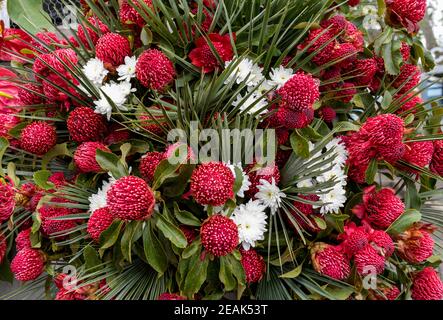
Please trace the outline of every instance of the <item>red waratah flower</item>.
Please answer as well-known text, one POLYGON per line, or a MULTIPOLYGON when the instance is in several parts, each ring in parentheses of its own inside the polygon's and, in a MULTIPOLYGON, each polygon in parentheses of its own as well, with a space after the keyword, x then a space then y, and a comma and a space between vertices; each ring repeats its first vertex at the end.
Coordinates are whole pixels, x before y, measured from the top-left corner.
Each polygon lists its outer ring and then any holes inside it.
POLYGON ((388 19, 392 25, 405 27, 409 33, 413 33, 417 32, 419 28, 418 23, 424 18, 426 10, 426 0, 386 0, 387 11, 387 15, 388 19))
POLYGON ((100 150, 111 153, 110 149, 103 144, 99 142, 84 142, 77 148, 74 154, 74 162, 76 166, 80 171, 84 173, 91 172, 99 173, 103 170, 97 162, 96 157, 97 150, 100 150))
POLYGON ((369 244, 354 255, 354 261, 358 274, 362 276, 376 272, 377 275, 383 272, 385 267, 385 259, 375 248, 370 245, 369 244))
POLYGON ((114 123, 110 126, 109 130, 109 134, 105 137, 104 142, 106 145, 110 145, 129 140, 131 136, 131 132, 124 127, 119 124, 114 123))
POLYGON ((386 229, 404 212, 405 206, 401 199, 395 195, 395 191, 390 188, 383 188, 377 192, 375 185, 364 188, 363 203, 354 207, 352 211, 361 219, 365 217, 372 227, 379 229, 386 229))
POLYGON ((346 69, 352 66, 352 64, 356 61, 358 52, 357 50, 352 44, 348 43, 344 43, 340 44, 336 44, 331 54, 331 61, 335 61, 334 67, 342 68, 346 69))
POLYGON ((362 59, 356 60, 351 71, 349 72, 348 76, 352 78, 350 80, 358 86, 368 86, 372 81, 378 69, 376 60, 373 58, 369 58, 367 59, 362 59))
POLYGON ((374 117, 368 118, 359 131, 359 135, 364 139, 366 139, 370 142, 375 146, 389 146, 396 147, 402 144, 403 137, 404 133, 404 121, 399 117, 395 115, 391 114, 383 114, 374 117))
POLYGON ((438 274, 432 267, 425 267, 424 269, 416 273, 413 277, 413 283, 411 289, 411 295, 412 299, 417 300, 443 300, 443 283, 438 274))
POLYGON ((104 34, 109 33, 110 31, 107 25, 102 22, 101 20, 94 16, 89 18, 88 17, 88 22, 94 27, 92 27, 85 23, 85 26, 79 25, 77 33, 79 39, 86 48, 91 49, 90 42, 95 46, 100 36, 104 34), (86 33, 85 31, 86 28, 86 33))
POLYGON ((342 139, 345 143, 346 147, 348 151, 348 159, 347 163, 349 166, 348 173, 348 177, 352 180, 360 184, 365 183, 365 173, 368 167, 371 160, 376 156, 376 152, 367 141, 367 139, 362 139, 358 133, 356 132, 349 136, 343 136, 342 139))
POLYGON ((7 139, 11 139, 12 137, 9 133, 9 131, 21 122, 20 118, 15 116, 14 114, 0 113, 0 137, 3 137, 7 139))
POLYGON ((4 259, 6 255, 7 248, 7 244, 5 239, 3 235, 0 235, 0 264, 2 264, 4 259))
POLYGON ((13 212, 15 207, 15 192, 13 188, 8 184, 2 183, 0 180, 0 223, 5 221, 9 219, 13 212))
POLYGON ((344 240, 343 243, 343 247, 346 253, 350 256, 352 256, 367 246, 369 242, 368 238, 369 236, 365 227, 363 226, 356 226, 355 223, 350 223, 344 227, 344 233, 340 234, 339 237, 340 240, 344 240))
POLYGON ((30 238, 31 232, 31 228, 28 228, 18 233, 16 239, 15 238, 16 246, 16 250, 19 251, 26 248, 31 248, 31 242, 30 238))
POLYGON ((162 160, 165 159, 164 154, 160 152, 147 152, 143 157, 140 162, 139 167, 140 174, 145 181, 149 184, 153 183, 154 174, 157 167, 162 160))
POLYGON ((329 68, 321 73, 321 82, 320 91, 323 92, 327 92, 334 89, 338 88, 342 81, 341 76, 341 69, 333 66, 334 67, 329 68))
POLYGON ((239 243, 239 238, 237 225, 229 218, 220 214, 216 214, 205 220, 201 226, 200 231, 201 241, 204 248, 210 253, 217 257, 225 256, 233 251, 239 243))
POLYGON ((172 82, 176 75, 173 63, 169 59, 164 53, 156 49, 148 49, 141 54, 137 61, 136 68, 136 74, 137 78, 143 86, 153 90, 162 91, 172 82))
POLYGON ((294 111, 302 111, 309 108, 312 108, 313 104, 318 100, 320 96, 319 89, 319 81, 313 78, 312 75, 299 72, 291 77, 277 92, 281 96, 280 105, 290 109, 294 111))
POLYGON ((234 195, 233 189, 235 180, 234 176, 228 166, 221 162, 210 162, 208 163, 204 163, 198 166, 194 171, 191 177, 190 188, 192 194, 196 202, 202 205, 220 206, 225 204, 227 200, 232 199, 234 195))
POLYGON ((42 76, 42 78, 39 77, 35 78, 39 81, 43 81, 49 74, 54 74, 54 70, 61 73, 69 79, 73 79, 72 74, 65 68, 74 66, 78 64, 78 58, 74 50, 69 48, 70 49, 58 49, 51 53, 46 54, 42 54, 37 57, 34 62, 33 69, 34 72, 42 76))
POLYGON ((102 115, 95 113, 91 108, 85 107, 77 107, 70 113, 67 122, 67 126, 71 139, 76 142, 79 143, 91 141, 98 141, 102 139, 106 131, 106 124, 105 120, 102 115))
POLYGON ((251 249, 247 251, 240 248, 241 258, 241 263, 243 267, 246 277, 246 283, 252 283, 259 282, 262 278, 266 270, 266 264, 263 257, 256 252, 255 250, 251 249))
POLYGON ((410 56, 410 52, 411 48, 410 47, 407 43, 403 42, 402 41, 400 50, 403 58, 403 61, 407 62, 409 60, 410 56))
MULTIPOLYGON (((216 33, 212 33, 208 35, 209 39, 208 40, 204 37, 198 38, 195 42, 196 47, 190 52, 189 57, 191 60, 192 64, 199 68, 202 68, 203 73, 208 73, 213 71, 217 68, 223 67, 219 62, 217 58, 213 53, 207 41, 211 41, 212 45, 218 54, 221 60, 225 62, 232 60, 233 56, 233 51, 231 43, 231 39, 229 34, 222 36, 216 33)), ((233 35, 234 41, 235 39, 235 35, 233 35)))
MULTIPOLYGON (((32 50, 32 48, 28 45, 32 40, 31 36, 24 31, 20 29, 16 28, 6 28, 2 27, 0 31, 0 61, 16 61, 23 62, 23 58, 20 58, 23 49, 28 49, 32 50)), ((33 58, 33 54, 28 53, 24 55, 29 58, 33 58)))
POLYGON ((59 39, 55 33, 51 32, 40 32, 36 34, 35 33, 36 39, 33 38, 31 41, 32 46, 39 51, 45 53, 49 52, 51 48, 52 48, 56 45, 66 45, 68 44, 65 40, 61 39, 59 39))
POLYGON ((45 259, 44 255, 38 250, 26 248, 17 253, 11 263, 11 270, 14 275, 15 279, 22 281, 28 281, 36 279, 37 277, 41 275, 44 269, 45 259))
POLYGON ((21 135, 20 143, 22 149, 28 152, 38 155, 43 155, 55 146, 57 142, 57 136, 55 128, 46 122, 37 121, 28 125, 22 130, 21 135))
POLYGON ((400 71, 400 75, 396 76, 392 84, 394 88, 398 89, 400 94, 406 93, 416 87, 420 82, 421 76, 421 72, 418 66, 406 63, 401 66, 400 71))
MULTIPOLYGON (((413 165, 423 168, 430 164, 433 156, 434 150, 434 145, 432 141, 418 141, 414 142, 406 142, 406 149, 402 159, 407 162, 413 165)), ((416 171, 412 169, 413 172, 416 171)), ((407 169, 410 171, 411 169, 407 169)))
POLYGON ((343 280, 347 278, 350 274, 350 263, 348 259, 344 253, 341 247, 331 245, 321 242, 315 244, 311 250, 311 259, 314 269, 319 273, 330 277, 339 280, 343 280))
POLYGON ((96 47, 96 57, 105 63, 111 66, 116 67, 124 63, 124 59, 128 56, 132 56, 129 40, 119 34, 113 33, 108 33, 101 36, 97 42, 96 47))
MULTIPOLYGON (((54 236, 54 234, 74 228, 79 220, 54 220, 54 218, 67 216, 73 214, 78 213, 78 209, 70 209, 70 208, 53 205, 46 204, 41 207, 38 212, 40 216, 41 222, 41 229, 42 233, 46 236, 54 236)), ((60 198, 52 198, 50 202, 66 203, 70 201, 60 198)), ((63 236, 58 236, 56 235, 58 239, 65 237, 63 236)))
POLYGON ((107 201, 110 212, 115 218, 126 220, 144 220, 150 218, 153 213, 155 203, 155 199, 153 191, 143 179, 133 176, 126 176, 119 179, 115 182, 107 193, 107 201))
POLYGON ((327 106, 325 106, 318 110, 318 111, 320 118, 324 120, 327 123, 332 123, 333 121, 336 117, 336 112, 333 107, 327 106))
POLYGON ((48 178, 48 182, 52 182, 55 186, 57 190, 58 189, 67 184, 67 181, 65 176, 63 172, 55 172, 48 178))
MULTIPOLYGON (((317 215, 313 208, 312 204, 305 203, 298 201, 293 201, 293 207, 290 211, 291 216, 293 217, 298 225, 305 230, 314 233, 321 231, 316 222, 315 221, 314 216, 321 219, 320 215, 317 215)), ((311 194, 309 195, 298 195, 299 198, 314 202, 319 201, 319 196, 311 194)), ((298 232, 297 228, 288 216, 285 215, 285 218, 289 225, 293 228, 295 232, 298 232)))
POLYGON ((336 15, 331 18, 327 20, 321 21, 321 27, 330 29, 334 36, 338 36, 338 40, 342 43, 350 44, 359 52, 363 51, 364 45, 364 40, 362 32, 353 24, 349 21, 342 15, 336 15))
POLYGON ((370 289, 369 292, 368 298, 371 300, 396 300, 397 298, 400 294, 401 293, 398 287, 394 285, 389 285, 377 283, 377 291, 370 289))
POLYGON ((395 249, 395 247, 394 243, 392 239, 385 231, 379 230, 371 230, 370 234, 369 235, 369 242, 379 253, 387 258, 389 258, 393 253, 395 249))
POLYGON ((32 83, 27 83, 23 85, 23 87, 19 89, 18 93, 18 97, 24 106, 25 105, 35 105, 43 103, 43 94, 42 87, 39 85, 32 83))
POLYGON ((92 213, 88 221, 87 227, 87 231, 91 237, 94 241, 99 242, 101 233, 107 229, 113 222, 115 220, 113 215, 111 214, 108 207, 104 207, 96 210, 92 213))
POLYGON ((332 60, 332 52, 337 42, 333 39, 334 35, 328 30, 321 28, 311 31, 303 43, 298 46, 298 50, 302 50, 306 48, 307 53, 317 52, 312 59, 313 62, 318 65, 324 65, 332 60))
POLYGON ((271 123, 278 127, 283 127, 287 129, 298 129, 303 128, 309 125, 313 121, 314 117, 314 112, 313 108, 309 107, 301 111, 295 111, 286 107, 279 107, 277 112, 270 117, 273 119, 269 119, 271 123))
POLYGON ((443 140, 435 140, 434 143, 434 151, 430 165, 430 167, 431 171, 441 176, 443 176, 443 140))
POLYGON ((54 74, 49 74, 42 82, 42 86, 43 92, 48 101, 55 103, 61 103, 67 110, 70 108, 71 104, 68 103, 70 96, 66 93, 59 89, 63 87, 63 90, 68 92, 72 95, 79 96, 79 94, 76 89, 69 85, 70 81, 73 85, 78 85, 78 81, 75 79, 70 80, 67 78, 62 78, 58 75, 54 74))
POLYGON ((357 91, 356 87, 353 83, 347 82, 345 82, 340 88, 336 90, 334 94, 335 98, 345 103, 349 103, 357 93, 357 91))
POLYGON ((189 226, 184 225, 180 225, 179 227, 181 231, 182 231, 185 236, 187 240, 188 245, 192 243, 196 237, 197 235, 197 233, 195 229, 189 226))
MULTIPOLYGON (((130 5, 127 0, 124 0, 121 5, 120 9, 119 14, 120 21, 124 24, 129 25, 129 26, 134 25, 140 28, 142 28, 146 23, 144 19, 137 10, 130 5)), ((140 10, 145 11, 145 15, 149 17, 149 15, 145 10, 146 6, 152 10, 154 9, 153 5, 152 0, 133 0, 132 3, 136 5, 140 10), (146 3, 145 7, 142 2, 146 3)))
POLYGON ((420 263, 424 261, 433 255, 434 241, 431 234, 436 228, 431 225, 424 225, 419 223, 413 226, 399 235, 397 237, 397 248, 400 255, 402 257, 409 262, 414 263, 420 263))
POLYGON ((187 298, 178 294, 172 293, 163 293, 158 296, 157 300, 187 300, 187 298))
POLYGON ((68 290, 66 289, 62 288, 56 293, 55 300, 62 301, 71 301, 82 300, 86 300, 87 298, 88 297, 83 294, 78 293, 75 291, 68 290))
POLYGON ((397 114, 402 113, 404 113, 410 110, 412 110, 410 112, 414 114, 418 111, 418 107, 423 104, 423 101, 420 96, 418 96, 416 92, 411 92, 404 96, 400 94, 397 94, 394 98, 395 104, 399 105, 399 107, 396 112, 397 114))
POLYGON ((276 185, 280 182, 280 172, 278 168, 275 164, 271 164, 265 167, 258 165, 255 163, 249 165, 245 168, 245 172, 248 174, 249 180, 251 184, 249 188, 245 193, 248 198, 254 198, 258 190, 257 186, 260 185, 260 180, 262 179, 272 183, 272 179, 274 179, 276 185))

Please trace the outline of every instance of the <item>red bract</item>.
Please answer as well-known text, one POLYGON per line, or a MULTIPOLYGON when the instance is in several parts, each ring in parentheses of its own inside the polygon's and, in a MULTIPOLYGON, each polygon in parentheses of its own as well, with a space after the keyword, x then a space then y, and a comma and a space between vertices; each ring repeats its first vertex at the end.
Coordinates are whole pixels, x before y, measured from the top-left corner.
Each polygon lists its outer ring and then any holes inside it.
POLYGON ((255 250, 251 249, 247 251, 240 249, 241 256, 241 263, 243 267, 246 277, 246 283, 254 283, 260 281, 263 277, 263 276, 266 271, 266 264, 263 257, 256 252, 255 250))
POLYGON ((72 140, 78 143, 86 142, 91 141, 98 141, 102 139, 106 131, 106 124, 105 120, 102 115, 95 113, 91 108, 85 107, 77 107, 70 113, 67 122, 67 127, 72 140))
MULTIPOLYGON (((192 64, 201 69, 205 73, 213 72, 217 68, 223 67, 218 60, 211 50, 211 48, 207 42, 210 41, 213 47, 217 53, 220 59, 224 62, 232 60, 233 56, 233 51, 231 43, 231 38, 229 34, 222 36, 216 33, 212 33, 208 35, 209 40, 203 37, 198 38, 195 42, 195 47, 189 54, 192 64)), ((235 35, 233 35, 234 41, 235 39, 235 35)))
POLYGON ((0 92, 2 92, 2 95, 0 95, 0 113, 12 113, 18 109, 11 107, 16 107, 22 105, 22 104, 18 96, 18 93, 20 89, 14 81, 17 77, 17 75, 7 69, 0 67, 0 92), (8 80, 9 77, 11 81, 8 80))
POLYGON ((87 231, 95 242, 99 242, 101 233, 107 229, 112 224, 115 219, 111 214, 108 207, 104 207, 96 210, 92 213, 88 221, 87 227, 87 231))
POLYGON ((412 299, 417 300, 443 300, 443 283, 436 271, 431 267, 425 267, 424 269, 414 274, 413 279, 413 283, 411 289, 411 293, 412 299))
POLYGON ((83 173, 92 172, 98 173, 104 171, 97 162, 96 159, 97 150, 100 150, 111 153, 110 149, 103 144, 99 142, 84 142, 77 148, 74 154, 74 162, 77 168, 83 173))
POLYGON ((128 56, 132 56, 132 53, 128 39, 119 34, 115 33, 108 33, 101 36, 98 40, 96 46, 96 57, 111 67, 116 67, 124 63, 124 59, 128 56))
POLYGON ((57 136, 55 128, 46 122, 38 121, 39 122, 34 122, 26 126, 22 131, 20 140, 22 149, 28 152, 38 155, 43 155, 55 146, 57 141, 57 136))
POLYGON ((432 256, 433 252, 434 245, 434 241, 431 234, 436 228, 430 225, 424 225, 419 223, 410 228, 397 236, 397 246, 399 254, 406 260, 412 263, 420 263, 432 256))
POLYGON ((233 190, 235 179, 230 169, 223 162, 210 162, 202 164, 195 169, 191 177, 190 189, 196 202, 202 205, 220 206, 225 204, 227 200, 233 198, 234 194, 233 190))
POLYGON ((0 61, 15 61, 22 62, 24 58, 32 58, 32 54, 23 52, 25 49, 32 50, 29 45, 32 39, 27 33, 20 29, 13 29, 15 28, 7 29, 3 29, 3 22, 1 27, 0 44, 0 61))
POLYGON ((237 247, 239 240, 237 225, 229 218, 225 216, 217 214, 212 216, 205 220, 201 226, 200 233, 202 244, 207 251, 217 257, 224 256, 232 252, 237 247))
POLYGON ((408 32, 413 33, 417 32, 419 28, 418 23, 424 18, 426 10, 426 0, 386 0, 387 10, 387 15, 388 19, 392 25, 406 28, 408 32))
POLYGON ((22 281, 29 281, 35 279, 43 273, 44 267, 45 259, 43 254, 38 250, 26 248, 17 253, 11 263, 11 270, 14 275, 15 279, 22 281))

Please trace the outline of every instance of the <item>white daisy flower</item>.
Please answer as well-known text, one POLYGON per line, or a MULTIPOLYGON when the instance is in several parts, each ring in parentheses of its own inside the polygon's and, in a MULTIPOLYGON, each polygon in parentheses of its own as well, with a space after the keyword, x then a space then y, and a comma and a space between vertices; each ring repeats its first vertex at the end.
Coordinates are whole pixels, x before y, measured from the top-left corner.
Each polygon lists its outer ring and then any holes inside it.
POLYGON ((115 182, 117 180, 111 176, 108 181, 104 181, 101 188, 98 189, 97 193, 91 195, 88 199, 90 203, 89 205, 89 209, 91 213, 101 208, 103 208, 107 206, 107 192, 115 182))
POLYGON ((271 71, 270 76, 271 80, 268 82, 273 86, 277 86, 277 89, 279 89, 294 75, 294 71, 293 70, 289 68, 285 68, 281 65, 277 68, 272 68, 271 71))
POLYGON ((135 77, 136 71, 136 66, 137 60, 135 56, 131 57, 127 56, 126 58, 125 56, 125 63, 119 66, 116 70, 117 71, 119 76, 118 80, 123 81, 129 81, 133 78, 135 77))
POLYGON ((101 86, 105 77, 106 77, 109 72, 109 71, 105 69, 104 64, 102 61, 96 58, 91 58, 93 59, 88 60, 86 64, 83 66, 82 70, 85 75, 88 79, 90 81, 95 85, 97 86, 101 86))
POLYGON ((94 101, 95 107, 95 112, 97 113, 106 115, 108 120, 110 119, 112 112, 112 105, 108 102, 107 96, 120 110, 127 111, 127 108, 123 105, 125 104, 130 93, 135 92, 136 89, 131 87, 131 83, 126 81, 118 83, 113 82, 103 85, 100 89, 101 99, 94 101))
MULTIPOLYGON (((267 113, 266 112, 267 110, 262 108, 264 108, 268 105, 268 101, 264 98, 260 99, 260 98, 261 97, 254 93, 249 96, 244 103, 240 106, 240 110, 243 111, 247 109, 257 101, 258 101, 254 106, 247 111, 247 113, 252 114, 256 113, 257 112, 261 109, 263 109, 259 114, 267 113)), ((244 98, 241 94, 238 94, 236 100, 231 104, 234 106, 238 106, 244 98)))
POLYGON ((276 184, 273 177, 271 183, 264 179, 260 179, 260 183, 257 187, 259 191, 255 194, 255 198, 256 198, 265 206, 270 208, 272 214, 274 214, 281 205, 282 199, 287 196, 284 193, 280 191, 279 187, 276 184))
POLYGON ((259 200, 254 201, 250 200, 247 204, 242 204, 235 209, 231 217, 232 220, 234 221, 238 228, 239 237, 239 241, 242 245, 245 250, 249 250, 251 247, 255 247, 256 241, 264 240, 264 233, 268 230, 266 229, 267 221, 266 222, 267 216, 265 212, 266 206, 262 205, 259 200))
MULTIPOLYGON (((253 63, 253 61, 247 58, 243 58, 237 65, 232 71, 232 72, 225 81, 225 85, 231 82, 235 79, 235 83, 239 84, 243 82, 247 79, 246 86, 256 86, 261 81, 265 78, 262 74, 263 68, 259 67, 258 65, 253 63)), ((231 64, 236 62, 236 60, 233 60, 225 62, 225 69, 231 64)))
POLYGON ((309 188, 313 186, 314 185, 312 180, 313 179, 309 178, 298 182, 297 185, 298 188, 309 188))
POLYGON ((228 164, 228 166, 233 174, 235 179, 236 177, 236 172, 235 168, 236 168, 240 169, 242 176, 242 184, 240 188, 237 193, 237 196, 244 198, 244 192, 248 190, 251 184, 249 177, 243 169, 241 163, 239 163, 234 165, 232 164, 228 164))
POLYGON ((345 195, 345 191, 342 186, 338 185, 326 194, 319 194, 319 200, 324 204, 320 206, 314 206, 314 208, 320 208, 320 214, 333 213, 337 213, 341 207, 343 207, 347 199, 345 195))

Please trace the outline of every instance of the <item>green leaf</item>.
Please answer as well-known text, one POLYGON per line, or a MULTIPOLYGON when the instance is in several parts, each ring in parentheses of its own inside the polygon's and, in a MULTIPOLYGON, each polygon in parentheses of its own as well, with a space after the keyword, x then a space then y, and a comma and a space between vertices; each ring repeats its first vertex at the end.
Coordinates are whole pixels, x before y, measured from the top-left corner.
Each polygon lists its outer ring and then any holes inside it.
MULTIPOLYGON (((0 163, 2 163, 2 159, 4 154, 8 148, 9 146, 9 142, 6 138, 2 137, 0 137, 0 163)), ((0 175, 3 176, 4 176, 4 174, 3 167, 0 171, 0 175)))
POLYGON ((315 141, 319 140, 323 138, 324 137, 313 128, 311 126, 307 126, 307 127, 301 129, 302 134, 310 139, 310 140, 315 141))
MULTIPOLYGON (((207 270, 209 261, 207 256, 203 261, 200 260, 196 263, 190 266, 190 269, 185 278, 184 287, 183 291, 189 298, 193 298, 193 295, 199 291, 202 285, 205 281, 207 276, 207 270)), ((198 255, 196 259, 201 259, 198 255)))
POLYGON ((0 281, 5 281, 11 283, 13 282, 14 278, 12 271, 11 271, 9 262, 7 258, 6 257, 0 265, 0 281))
POLYGON ((114 178, 118 179, 129 174, 128 170, 127 169, 120 160, 118 156, 112 153, 97 149, 96 154, 96 159, 101 168, 107 172, 111 172, 114 178))
POLYGON ((313 218, 316 224, 321 230, 325 230, 327 227, 327 225, 325 221, 322 217, 314 216, 313 217, 313 218))
POLYGON ((127 261, 131 263, 132 261, 132 250, 133 240, 138 229, 141 225, 141 221, 130 221, 126 226, 122 236, 121 243, 121 249, 123 256, 127 261))
POLYGON ((181 230, 165 218, 165 216, 161 214, 157 214, 158 219, 156 224, 158 228, 163 234, 166 238, 170 240, 173 244, 179 248, 186 248, 187 246, 187 240, 185 236, 181 230))
POLYGON ((147 46, 151 44, 153 40, 153 35, 151 30, 145 26, 144 28, 143 26, 140 36, 140 38, 143 44, 143 45, 147 46))
POLYGON ((84 248, 83 255, 83 256, 85 260, 85 271, 89 273, 93 271, 97 271, 96 267, 102 264, 102 263, 96 250, 89 245, 88 245, 84 248))
POLYGON ((58 156, 65 156, 72 157, 72 153, 68 150, 67 146, 67 142, 62 144, 58 144, 55 146, 43 156, 42 161, 42 169, 45 170, 47 169, 47 166, 51 160, 58 156))
POLYGON ((201 250, 201 241, 199 240, 194 240, 184 251, 183 249, 182 257, 183 259, 187 259, 189 258, 201 250))
POLYGON ((103 232, 101 233, 100 238, 101 249, 105 249, 110 247, 113 246, 119 237, 121 228, 123 227, 124 221, 121 221, 117 220, 112 223, 110 227, 103 232))
POLYGON ((13 21, 18 25, 30 33, 35 34, 44 30, 55 32, 53 25, 49 22, 51 21, 49 16, 43 9, 43 0, 14 0, 7 2, 7 11, 10 18, 13 21))
POLYGON ((190 178, 195 167, 195 165, 185 164, 180 166, 178 170, 178 174, 176 177, 176 173, 173 173, 170 178, 166 178, 163 184, 163 190, 162 194, 166 196, 171 198, 180 196, 184 193, 187 186, 190 178))
POLYGON ((387 90, 386 90, 382 100, 381 105, 382 109, 386 110, 391 104, 393 99, 392 94, 387 90))
POLYGON ((391 234, 398 234, 406 230, 416 222, 420 221, 422 216, 420 212, 414 209, 408 209, 398 218, 396 219, 386 231, 387 232, 391 234))
POLYGON ((225 288, 225 291, 231 291, 235 288, 237 283, 230 269, 229 263, 227 259, 227 258, 222 256, 219 260, 220 260, 220 264, 219 277, 220 281, 224 284, 225 288))
POLYGON ((154 176, 152 187, 153 191, 159 188, 167 178, 177 175, 177 170, 180 166, 180 163, 175 164, 171 164, 168 159, 165 159, 160 162, 155 171, 154 176))
POLYGON ((42 170, 35 172, 33 175, 33 179, 36 185, 45 190, 47 190, 54 189, 55 185, 51 182, 49 181, 48 183, 48 178, 50 177, 52 173, 48 170, 42 170))
POLYGON ((246 277, 243 266, 242 265, 240 260, 236 258, 233 254, 226 256, 227 259, 232 273, 237 280, 239 286, 245 285, 246 281, 246 277))
POLYGON ((201 224, 200 220, 191 213, 191 212, 180 210, 177 203, 174 203, 174 212, 175 216, 180 223, 191 226, 199 227, 201 224))
POLYGON ((334 132, 340 132, 353 131, 357 131, 361 128, 359 126, 352 123, 348 121, 340 121, 342 122, 338 122, 334 128, 334 132))
POLYGON ((368 168, 366 169, 365 176, 365 180, 367 184, 373 184, 374 182, 375 176, 377 172, 378 164, 378 160, 374 158, 370 161, 368 168))
POLYGON ((243 177, 242 170, 236 166, 234 167, 235 175, 235 180, 233 190, 234 194, 238 194, 237 193, 240 189, 243 183, 243 177))
POLYGON ((294 269, 279 276, 281 278, 295 278, 299 276, 302 270, 303 265, 301 264, 294 269))
POLYGON ((300 135, 299 135, 297 131, 295 131, 290 135, 290 140, 291 146, 294 152, 299 156, 303 158, 308 158, 309 156, 309 147, 308 140, 300 135))
POLYGON ((401 40, 393 40, 395 41, 390 41, 382 46, 382 56, 384 60, 385 64, 385 69, 389 75, 396 75, 400 73, 400 66, 403 61, 402 55, 400 50, 401 46, 401 40))
POLYGON ((158 239, 156 235, 152 232, 151 221, 146 226, 143 233, 143 244, 144 252, 146 259, 151 266, 155 270, 160 274, 162 274, 166 271, 167 265, 167 259, 164 248, 161 243, 158 239))

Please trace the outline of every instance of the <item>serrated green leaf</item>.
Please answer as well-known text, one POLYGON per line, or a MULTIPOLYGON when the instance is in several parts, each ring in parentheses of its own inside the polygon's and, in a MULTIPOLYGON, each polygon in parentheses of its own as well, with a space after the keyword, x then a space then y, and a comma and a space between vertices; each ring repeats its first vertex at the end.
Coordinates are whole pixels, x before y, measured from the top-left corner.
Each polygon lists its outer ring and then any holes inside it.
POLYGON ((116 155, 112 153, 97 149, 96 154, 96 160, 97 162, 103 170, 107 172, 111 172, 114 178, 118 179, 129 174, 128 170, 127 169, 120 160, 120 158, 116 155))
POLYGON ((158 228, 163 234, 166 238, 170 240, 173 244, 179 248, 186 248, 187 246, 187 240, 185 236, 181 230, 165 218, 164 215, 160 214, 156 216, 158 217, 156 224, 158 228))
POLYGON ((54 189, 55 185, 52 182, 48 181, 48 179, 51 175, 52 173, 48 170, 42 170, 35 172, 33 175, 33 181, 34 181, 36 185, 45 190, 47 190, 54 189))
POLYGON ((124 221, 121 221, 117 220, 112 223, 110 227, 101 233, 100 238, 101 249, 105 249, 110 247, 114 245, 119 237, 120 233, 121 230, 124 224, 124 221))

